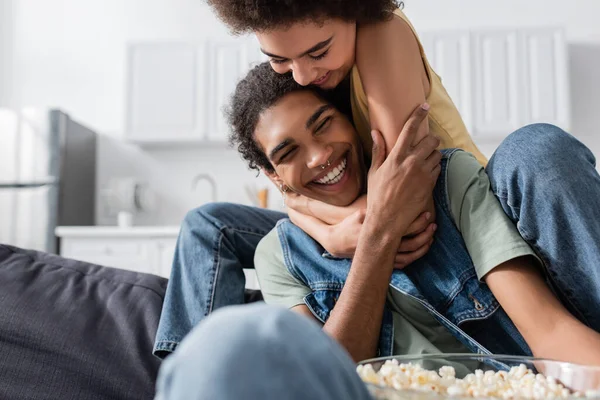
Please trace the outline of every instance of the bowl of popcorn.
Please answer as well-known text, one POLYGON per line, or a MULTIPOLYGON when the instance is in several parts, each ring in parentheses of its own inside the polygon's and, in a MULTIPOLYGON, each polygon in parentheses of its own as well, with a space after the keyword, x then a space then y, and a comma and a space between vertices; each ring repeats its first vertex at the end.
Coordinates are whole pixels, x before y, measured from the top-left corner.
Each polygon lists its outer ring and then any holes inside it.
POLYGON ((357 367, 358 374, 367 385, 374 398, 384 400, 405 400, 438 399, 444 397, 456 399, 488 398, 519 399, 600 398, 600 367, 587 366, 536 358, 508 356, 492 356, 472 354, 433 354, 416 356, 397 356, 373 359, 361 362, 357 367))

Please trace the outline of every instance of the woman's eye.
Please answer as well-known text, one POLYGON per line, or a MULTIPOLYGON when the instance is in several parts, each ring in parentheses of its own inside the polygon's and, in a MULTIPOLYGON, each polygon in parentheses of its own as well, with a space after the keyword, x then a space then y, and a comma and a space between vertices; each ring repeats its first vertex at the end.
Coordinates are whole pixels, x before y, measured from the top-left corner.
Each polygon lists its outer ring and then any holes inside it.
POLYGON ((320 60, 322 59, 328 54, 329 50, 329 48, 322 53, 318 55, 314 56, 311 55, 310 57, 314 60, 320 60))

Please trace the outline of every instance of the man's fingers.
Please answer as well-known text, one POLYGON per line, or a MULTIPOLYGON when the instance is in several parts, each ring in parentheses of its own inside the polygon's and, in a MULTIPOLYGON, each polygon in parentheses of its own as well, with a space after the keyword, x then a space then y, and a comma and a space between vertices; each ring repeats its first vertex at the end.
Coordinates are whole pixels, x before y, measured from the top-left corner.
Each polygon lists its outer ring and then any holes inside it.
POLYGON ((440 139, 433 135, 429 134, 422 139, 414 148, 414 156, 419 159, 424 160, 428 159, 437 148, 440 144, 440 139))
POLYGON ((405 124, 390 154, 394 153, 397 155, 410 148, 418 131, 421 124, 428 115, 429 105, 426 103, 415 108, 415 109, 405 124))
POLYGON ((385 160, 386 150, 385 141, 384 141, 381 133, 377 130, 372 130, 371 134, 373 141, 371 170, 376 171, 382 165, 385 160))
POLYGON ((434 170, 435 169, 437 165, 439 165, 443 156, 442 156, 441 152, 437 151, 434 151, 426 160, 426 165, 424 166, 430 170, 434 170))

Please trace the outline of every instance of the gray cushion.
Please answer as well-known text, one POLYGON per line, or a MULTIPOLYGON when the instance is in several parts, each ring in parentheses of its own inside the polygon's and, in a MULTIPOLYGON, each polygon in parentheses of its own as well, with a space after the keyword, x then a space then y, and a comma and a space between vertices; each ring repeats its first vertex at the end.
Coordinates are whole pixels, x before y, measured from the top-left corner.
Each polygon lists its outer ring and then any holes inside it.
POLYGON ((58 256, 0 245, 0 399, 45 399, 76 400, 107 399, 152 399, 160 361, 151 354, 167 282, 165 278, 99 266, 62 258, 58 256))

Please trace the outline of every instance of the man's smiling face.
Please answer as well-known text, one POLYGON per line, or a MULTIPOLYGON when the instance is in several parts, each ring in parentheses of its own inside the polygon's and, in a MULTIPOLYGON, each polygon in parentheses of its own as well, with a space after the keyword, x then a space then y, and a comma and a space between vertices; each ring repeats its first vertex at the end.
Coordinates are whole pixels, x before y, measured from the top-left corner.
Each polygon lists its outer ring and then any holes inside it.
POLYGON ((366 177, 363 154, 356 131, 346 117, 325 101, 309 90, 300 90, 286 95, 261 114, 254 133, 255 139, 266 155, 275 170, 270 176, 279 178, 297 194, 338 206, 347 206, 359 197, 365 185, 366 177))

